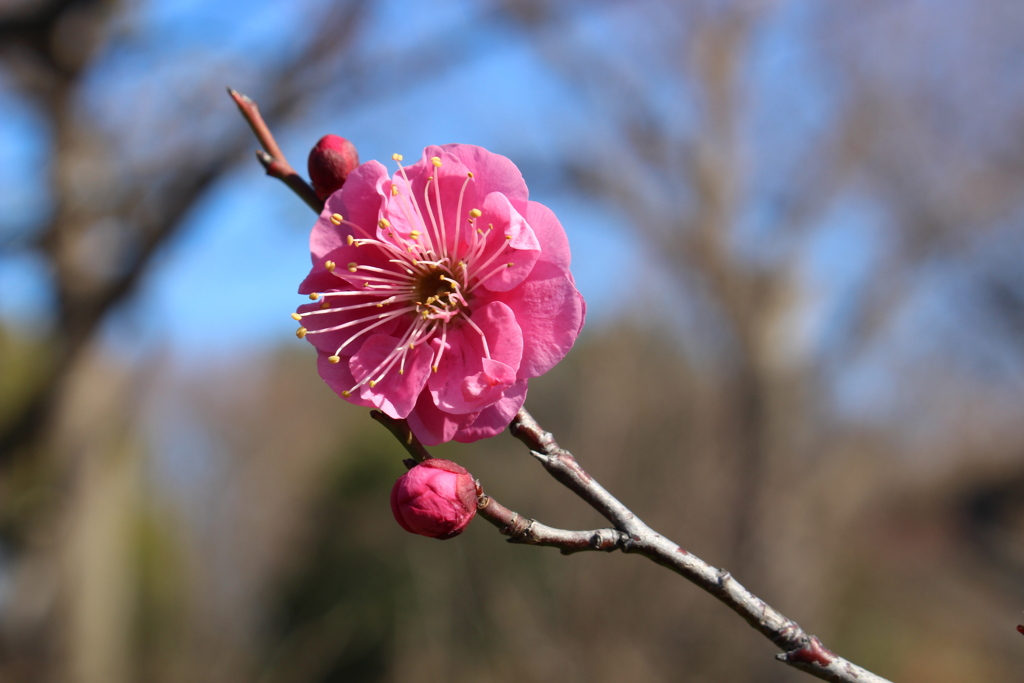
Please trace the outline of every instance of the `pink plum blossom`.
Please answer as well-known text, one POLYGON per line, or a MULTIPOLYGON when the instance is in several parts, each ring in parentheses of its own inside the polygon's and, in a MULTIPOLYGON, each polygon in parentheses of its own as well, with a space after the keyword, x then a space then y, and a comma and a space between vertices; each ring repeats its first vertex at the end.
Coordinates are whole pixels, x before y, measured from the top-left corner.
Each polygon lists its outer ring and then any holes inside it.
POLYGON ((334 391, 354 404, 376 408, 395 419, 406 418, 415 435, 427 446, 453 440, 468 442, 498 434, 508 425, 525 400, 528 379, 549 371, 571 348, 584 322, 585 305, 569 270, 570 251, 564 230, 550 209, 529 199, 524 179, 512 161, 474 145, 428 146, 419 162, 403 167, 397 153, 398 171, 390 177, 382 164, 372 160, 353 169, 342 188, 329 197, 309 241, 313 268, 298 290, 314 300, 292 316, 303 324, 296 333, 317 347, 319 374, 334 391))
POLYGON ((396 481, 391 494, 391 506, 395 519, 403 529, 412 533, 439 539, 448 539, 460 534, 474 517, 477 510, 477 496, 475 482, 467 470, 457 463, 443 459, 431 458, 415 466, 396 481))

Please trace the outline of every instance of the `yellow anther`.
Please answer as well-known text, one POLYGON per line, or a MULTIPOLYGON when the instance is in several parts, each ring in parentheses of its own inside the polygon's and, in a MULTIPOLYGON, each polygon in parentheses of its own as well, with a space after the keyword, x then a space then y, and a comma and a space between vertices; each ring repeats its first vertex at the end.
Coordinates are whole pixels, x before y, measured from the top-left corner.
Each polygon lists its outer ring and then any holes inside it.
POLYGON ((413 230, 410 232, 410 236, 414 239, 415 239, 419 238, 421 234, 418 230, 413 230))
POLYGON ((302 317, 299 313, 293 313, 292 312, 291 317, 293 320, 300 321, 302 317))
POLYGON ((336 355, 333 355, 328 358, 329 363, 336 364, 340 362, 340 357, 336 355))
POLYGON ((336 267, 336 263, 330 260, 329 260, 325 262, 325 267, 328 272, 332 272, 334 271, 336 267))
POLYGON ((391 188, 391 195, 393 196, 397 196, 399 192, 397 185, 392 185, 391 188))
POLYGON ((296 334, 297 338, 302 339, 306 336, 307 330, 307 329, 303 327, 299 327, 296 331, 296 334))
POLYGON ((391 226, 390 222, 386 219, 385 218, 381 218, 378 222, 379 227, 383 229, 385 229, 391 227, 391 226))
POLYGON ((435 156, 430 159, 432 163, 435 167, 441 167, 442 163, 440 158, 435 156))
POLYGON ((310 300, 316 300, 319 298, 319 294, 315 292, 308 294, 310 300))
POLYGON ((480 235, 482 235, 484 234, 482 229, 478 228, 477 231, 480 235))
POLYGON ((512 236, 510 235, 505 235, 506 240, 511 240, 512 238, 512 236))
POLYGON ((410 342, 409 347, 409 349, 414 349, 415 343, 416 342, 410 342))
POLYGON ((321 309, 325 309, 330 308, 330 304, 329 300, 325 299, 324 299, 320 307, 321 309))
POLYGON ((374 388, 376 385, 377 384, 376 381, 372 380, 371 379, 368 383, 368 384, 370 388, 374 388))
POLYGON ((471 172, 468 172, 467 175, 469 178, 473 178, 474 176, 475 175, 471 172))
POLYGON ((345 390, 342 392, 342 396, 347 398, 347 397, 351 396, 351 392, 347 390, 345 390))
POLYGON ((404 157, 401 154, 395 153, 392 155, 392 159, 396 161, 402 161, 404 157))
POLYGON ((400 375, 404 375, 404 369, 400 369, 398 373, 400 375))
POLYGON ((434 365, 433 367, 432 365, 432 369, 435 374, 438 370, 438 366, 434 365))
POLYGON ((347 266, 347 270, 353 273, 357 272, 358 264, 354 262, 350 262, 347 266))
POLYGON ((514 263, 510 262, 508 264, 507 262, 507 267, 513 267, 514 265, 514 263))
POLYGON ((352 246, 355 241, 354 237, 351 235, 346 236, 346 241, 349 246, 352 246))
POLYGON ((330 218, 331 222, 336 225, 340 225, 344 220, 342 215, 337 213, 333 213, 330 218))
POLYGON ((474 208, 469 211, 469 215, 474 218, 479 218, 482 214, 482 212, 478 209, 474 208))

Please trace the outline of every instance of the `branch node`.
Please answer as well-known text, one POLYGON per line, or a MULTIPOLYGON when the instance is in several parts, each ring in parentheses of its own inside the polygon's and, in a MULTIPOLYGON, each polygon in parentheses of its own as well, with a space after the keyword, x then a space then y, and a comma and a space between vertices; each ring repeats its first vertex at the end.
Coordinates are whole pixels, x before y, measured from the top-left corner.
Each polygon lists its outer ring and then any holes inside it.
POLYGON ((551 458, 547 455, 543 453, 531 449, 530 454, 543 464, 547 465, 551 462, 551 458))
POLYGON ((820 640, 815 636, 811 636, 802 647, 777 655, 776 658, 787 663, 814 664, 823 667, 829 666, 836 657, 836 655, 823 646, 820 640))

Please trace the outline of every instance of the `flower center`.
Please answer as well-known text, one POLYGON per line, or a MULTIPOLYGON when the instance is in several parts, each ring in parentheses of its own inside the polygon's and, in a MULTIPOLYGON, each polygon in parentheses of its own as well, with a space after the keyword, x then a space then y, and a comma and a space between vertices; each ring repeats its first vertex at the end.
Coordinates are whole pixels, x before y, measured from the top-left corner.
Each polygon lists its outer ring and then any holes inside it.
POLYGON ((416 295, 417 312, 427 317, 438 317, 446 320, 457 314, 461 310, 468 307, 468 302, 460 290, 465 290, 456 279, 446 270, 436 266, 429 267, 427 271, 415 279, 414 284, 416 295))

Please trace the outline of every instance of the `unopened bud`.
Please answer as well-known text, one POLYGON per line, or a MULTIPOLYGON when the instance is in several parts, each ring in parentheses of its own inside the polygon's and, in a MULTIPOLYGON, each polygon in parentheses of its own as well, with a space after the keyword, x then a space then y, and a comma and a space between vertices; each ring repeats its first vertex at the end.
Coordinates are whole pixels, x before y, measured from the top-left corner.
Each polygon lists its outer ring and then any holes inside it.
POLYGON ((403 529, 412 533, 440 539, 448 539, 460 534, 476 514, 477 506, 476 488, 472 475, 462 466, 447 460, 431 458, 415 466, 396 481, 391 494, 391 505, 395 519, 403 529))
POLYGON ((346 139, 339 136, 329 134, 321 138, 311 151, 308 160, 308 170, 313 187, 320 199, 324 200, 334 192, 341 188, 349 173, 359 165, 358 153, 354 145, 346 139))

